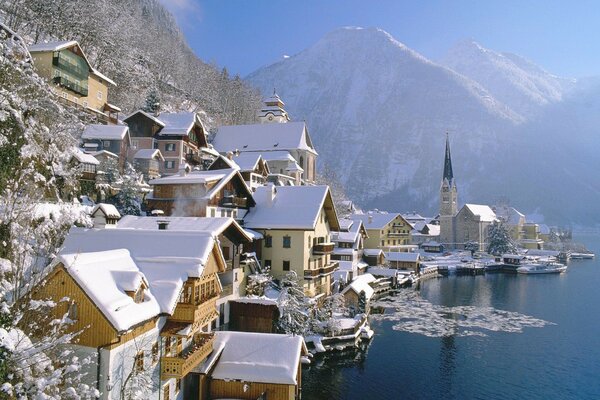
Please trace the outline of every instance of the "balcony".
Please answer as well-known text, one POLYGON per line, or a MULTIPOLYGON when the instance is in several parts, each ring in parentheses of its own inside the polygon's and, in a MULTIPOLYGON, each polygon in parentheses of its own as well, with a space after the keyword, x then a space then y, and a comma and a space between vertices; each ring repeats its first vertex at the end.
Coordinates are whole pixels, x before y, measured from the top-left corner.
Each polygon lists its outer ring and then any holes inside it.
POLYGON ((201 165, 202 163, 202 159, 200 155, 195 153, 187 153, 185 156, 186 161, 194 165, 201 165))
POLYGON ((184 377, 205 359, 209 356, 213 349, 214 337, 214 333, 196 333, 193 337, 192 341, 188 347, 175 356, 166 356, 161 358, 161 379, 165 380, 172 378, 180 379, 184 377))
POLYGON ((216 301, 219 297, 219 294, 214 294, 213 296, 205 300, 200 299, 200 304, 197 305, 193 303, 178 303, 173 314, 169 319, 175 321, 194 323, 201 326, 211 321, 218 316, 216 301))
POLYGON ((313 255, 323 255, 332 253, 334 249, 335 244, 333 243, 318 243, 320 244, 315 244, 312 249, 313 255))
POLYGON ((53 56, 52 64, 59 69, 65 72, 74 76, 79 79, 87 80, 89 75, 89 70, 84 60, 82 64, 75 60, 71 60, 67 57, 59 53, 53 56))
POLYGON ((245 198, 233 196, 227 196, 222 199, 219 203, 220 208, 221 207, 226 207, 233 208, 238 207, 243 208, 247 208, 247 199, 245 198))
POLYGON ((337 270, 339 265, 337 261, 332 261, 329 265, 316 269, 308 270, 304 270, 304 279, 313 279, 317 277, 323 277, 328 275, 332 273, 337 270))
POLYGON ((408 233, 393 232, 389 232, 387 235, 388 237, 395 238, 400 238, 407 237, 408 235, 408 233))
POLYGON ((87 85, 84 86, 80 85, 74 81, 67 78, 63 76, 54 77, 53 82, 65 88, 83 96, 88 96, 88 89, 87 85))

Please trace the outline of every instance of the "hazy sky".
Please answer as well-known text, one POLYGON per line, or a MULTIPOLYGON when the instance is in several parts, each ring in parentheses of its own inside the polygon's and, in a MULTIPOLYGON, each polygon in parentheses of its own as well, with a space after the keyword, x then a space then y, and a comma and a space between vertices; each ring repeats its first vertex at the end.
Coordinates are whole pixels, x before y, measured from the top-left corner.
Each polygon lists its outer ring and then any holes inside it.
POLYGON ((466 1, 336 0, 300 0, 294 1, 278 0, 159 0, 174 13, 190 45, 201 59, 213 62, 243 76, 262 66, 281 59, 284 55, 293 55, 310 46, 326 33, 342 26, 378 27, 387 31, 398 40, 429 58, 435 60, 457 41, 470 38, 491 49, 516 53, 530 59, 557 75, 572 77, 600 75, 600 1, 508 0, 497 1, 485 0, 466 1))

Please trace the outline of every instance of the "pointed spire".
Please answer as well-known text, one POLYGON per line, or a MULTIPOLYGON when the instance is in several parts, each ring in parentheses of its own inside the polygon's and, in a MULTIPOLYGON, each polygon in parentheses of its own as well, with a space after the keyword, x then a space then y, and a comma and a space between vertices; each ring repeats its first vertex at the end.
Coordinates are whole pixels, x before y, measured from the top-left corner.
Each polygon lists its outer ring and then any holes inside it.
POLYGON ((449 184, 452 184, 453 178, 453 173, 452 166, 450 149, 448 132, 446 132, 446 147, 444 165, 443 179, 445 180, 447 179, 449 184))

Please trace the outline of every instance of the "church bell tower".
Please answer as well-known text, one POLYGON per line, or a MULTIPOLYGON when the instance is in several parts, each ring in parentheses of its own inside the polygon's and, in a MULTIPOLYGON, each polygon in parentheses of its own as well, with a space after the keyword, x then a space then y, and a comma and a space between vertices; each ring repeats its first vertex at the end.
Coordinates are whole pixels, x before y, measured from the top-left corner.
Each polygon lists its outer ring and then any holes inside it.
POLYGON ((440 226, 440 242, 448 248, 454 248, 455 244, 454 223, 454 218, 458 212, 457 197, 457 189, 455 180, 453 176, 449 139, 448 133, 446 135, 446 145, 443 174, 440 191, 440 206, 439 210, 440 226))
POLYGON ((261 123, 285 123, 291 120, 284 108, 284 103, 274 90, 272 96, 263 100, 264 105, 257 115, 261 123))

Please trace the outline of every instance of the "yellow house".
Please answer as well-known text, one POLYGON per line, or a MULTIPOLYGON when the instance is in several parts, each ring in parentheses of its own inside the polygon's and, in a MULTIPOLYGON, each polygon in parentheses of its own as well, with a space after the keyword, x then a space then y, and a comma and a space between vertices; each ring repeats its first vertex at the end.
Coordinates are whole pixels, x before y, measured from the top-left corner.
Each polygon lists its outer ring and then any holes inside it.
POLYGON ((402 249, 402 247, 410 245, 410 233, 413 227, 406 221, 401 214, 396 213, 374 212, 369 212, 366 214, 352 214, 349 218, 356 221, 361 220, 367 232, 368 237, 365 241, 364 248, 374 249, 378 248, 385 251, 402 249))
POLYGON ((304 290, 308 296, 329 295, 331 290, 331 276, 338 268, 338 262, 330 258, 335 245, 330 238, 331 230, 339 230, 338 218, 328 186, 284 186, 278 187, 270 185, 257 188, 254 197, 257 206, 252 208, 244 218, 244 227, 259 231, 264 237, 260 250, 263 265, 270 267, 272 275, 278 280, 291 271, 295 271, 299 279, 303 280, 304 290))
POLYGON ((41 43, 30 46, 28 50, 32 56, 37 73, 54 84, 53 89, 58 96, 69 104, 77 106, 93 114, 105 123, 118 123, 118 114, 121 110, 108 102, 109 86, 116 86, 116 83, 95 69, 91 64, 77 41, 54 41, 56 42, 41 43))
POLYGON ((66 311, 74 321, 73 330, 82 332, 74 346, 76 352, 95 361, 87 372, 88 384, 96 386, 102 393, 101 398, 106 399, 120 398, 119 393, 128 390, 128 382, 135 376, 152 383, 147 388, 147 398, 189 399, 198 398, 200 376, 195 370, 212 353, 214 336, 212 332, 216 327, 219 315, 217 303, 223 290, 218 276, 226 271, 227 265, 215 235, 209 231, 192 231, 125 229, 93 229, 73 228, 65 240, 64 248, 53 271, 44 285, 35 292, 36 298, 69 299, 69 304, 55 311, 62 316, 66 311))
POLYGON ((519 243, 523 248, 528 249, 543 249, 544 242, 540 236, 540 228, 538 224, 528 222, 523 225, 522 235, 519 241, 519 243))

